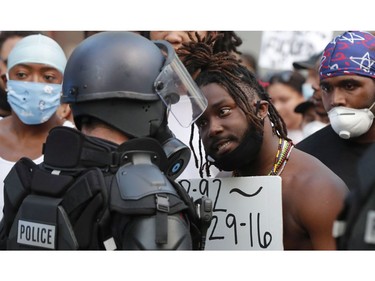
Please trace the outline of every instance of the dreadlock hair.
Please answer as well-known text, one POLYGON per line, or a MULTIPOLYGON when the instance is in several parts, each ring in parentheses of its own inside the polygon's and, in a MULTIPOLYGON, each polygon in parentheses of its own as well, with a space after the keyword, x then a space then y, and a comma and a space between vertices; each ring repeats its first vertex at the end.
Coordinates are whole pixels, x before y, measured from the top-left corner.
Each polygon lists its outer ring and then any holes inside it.
POLYGON ((243 43, 242 39, 233 31, 218 31, 218 34, 222 34, 223 35, 218 38, 217 38, 214 44, 213 48, 213 52, 216 53, 223 52, 227 52, 229 53, 234 52, 238 54, 242 54, 241 53, 237 48, 238 47, 243 43))
MULTIPOLYGON (((217 31, 218 34, 221 34, 221 36, 218 36, 217 40, 215 41, 213 49, 214 53, 222 52, 225 51, 229 53, 234 52, 238 54, 242 54, 241 53, 237 48, 238 47, 243 43, 242 39, 233 31, 217 31)), ((140 31, 139 34, 147 38, 148 39, 150 39, 150 31, 140 31)), ((207 34, 209 35, 213 33, 213 31, 208 31, 207 34)), ((190 39, 195 41, 196 40, 190 37, 190 39)))
MULTIPOLYGON (((216 36, 222 36, 221 34, 215 35, 210 34, 202 40, 197 33, 196 35, 199 40, 186 43, 177 51, 179 57, 199 87, 202 87, 211 83, 217 83, 225 89, 245 114, 250 126, 254 127, 258 130, 263 130, 263 121, 257 117, 257 109, 252 106, 253 102, 257 100, 266 100, 269 104, 269 118, 272 123, 272 127, 273 133, 284 139, 290 140, 287 136, 287 131, 285 123, 273 105, 269 95, 259 83, 255 75, 239 62, 237 58, 225 51, 216 53, 214 51, 214 43, 218 40, 216 36)), ((203 170, 209 177, 209 166, 207 163, 207 156, 205 156, 206 163, 203 163, 203 157, 201 149, 201 139, 199 139, 199 145, 200 165, 198 165, 198 160, 192 144, 193 137, 193 127, 191 131, 190 146, 194 155, 196 167, 199 168, 200 176, 203 177, 203 170)))

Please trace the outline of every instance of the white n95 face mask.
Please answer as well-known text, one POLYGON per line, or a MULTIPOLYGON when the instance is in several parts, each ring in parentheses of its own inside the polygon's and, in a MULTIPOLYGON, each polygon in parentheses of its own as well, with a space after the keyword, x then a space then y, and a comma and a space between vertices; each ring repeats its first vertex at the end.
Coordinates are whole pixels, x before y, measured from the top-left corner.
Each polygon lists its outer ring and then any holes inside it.
POLYGON ((360 136, 367 132, 373 123, 374 115, 371 110, 375 103, 373 103, 370 108, 360 109, 356 109, 344 107, 334 107, 328 112, 328 116, 333 129, 342 139, 347 139, 360 136))

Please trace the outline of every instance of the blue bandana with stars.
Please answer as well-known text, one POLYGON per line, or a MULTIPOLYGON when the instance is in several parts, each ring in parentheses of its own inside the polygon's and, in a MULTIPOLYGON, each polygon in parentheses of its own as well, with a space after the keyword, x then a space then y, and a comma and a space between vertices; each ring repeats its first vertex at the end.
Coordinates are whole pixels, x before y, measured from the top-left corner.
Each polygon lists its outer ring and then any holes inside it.
POLYGON ((348 31, 334 38, 325 48, 322 56, 319 71, 321 81, 326 78, 345 75, 360 75, 375 78, 375 36, 368 32, 352 31, 348 31))

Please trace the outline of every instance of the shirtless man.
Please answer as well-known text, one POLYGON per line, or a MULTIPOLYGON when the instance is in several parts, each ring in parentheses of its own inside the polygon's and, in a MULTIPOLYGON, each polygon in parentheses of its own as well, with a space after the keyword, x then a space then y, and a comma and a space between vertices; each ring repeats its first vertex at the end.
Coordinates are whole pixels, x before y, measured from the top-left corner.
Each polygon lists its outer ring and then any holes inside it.
MULTIPOLYGON (((208 101, 208 106, 205 112, 196 122, 206 154, 206 160, 221 170, 230 171, 233 176, 252 176, 279 175, 282 179, 283 227, 284 250, 336 249, 335 241, 332 235, 333 222, 342 208, 344 199, 348 191, 344 182, 317 159, 295 148, 293 144, 287 135, 284 122, 272 104, 268 95, 249 71, 238 63, 234 58, 223 53, 214 55, 212 51, 212 42, 193 42, 180 51, 179 55, 185 65, 189 69, 208 101)), ((203 168, 210 165, 201 165, 201 174, 203 177, 203 168)))

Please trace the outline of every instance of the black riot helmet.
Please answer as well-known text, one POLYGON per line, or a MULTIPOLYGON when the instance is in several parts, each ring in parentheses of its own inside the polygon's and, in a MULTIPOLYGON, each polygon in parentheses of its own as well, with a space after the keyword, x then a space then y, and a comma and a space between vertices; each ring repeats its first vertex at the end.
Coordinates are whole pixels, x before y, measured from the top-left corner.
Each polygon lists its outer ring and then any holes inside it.
POLYGON ((163 147, 169 160, 167 174, 172 177, 177 177, 187 165, 190 158, 190 150, 174 136, 168 127, 167 120, 168 114, 172 113, 182 126, 187 127, 201 115, 207 106, 207 101, 177 56, 172 46, 166 41, 151 41, 138 34, 130 32, 101 32, 87 38, 76 47, 68 60, 64 73, 62 102, 71 105, 76 126, 80 129, 83 118, 95 118, 121 131, 130 138, 139 137, 153 137, 159 140, 163 147))
POLYGON ((170 44, 165 41, 151 41, 133 32, 102 32, 89 37, 76 47, 68 60, 64 73, 62 102, 71 104, 76 125, 80 129, 82 117, 88 116, 96 118, 116 128, 131 137, 153 136, 167 117, 166 112, 171 112, 176 116, 180 111, 173 112, 171 105, 188 101, 192 112, 188 114, 189 123, 193 122, 206 108, 207 102, 195 84, 178 58, 170 44))

